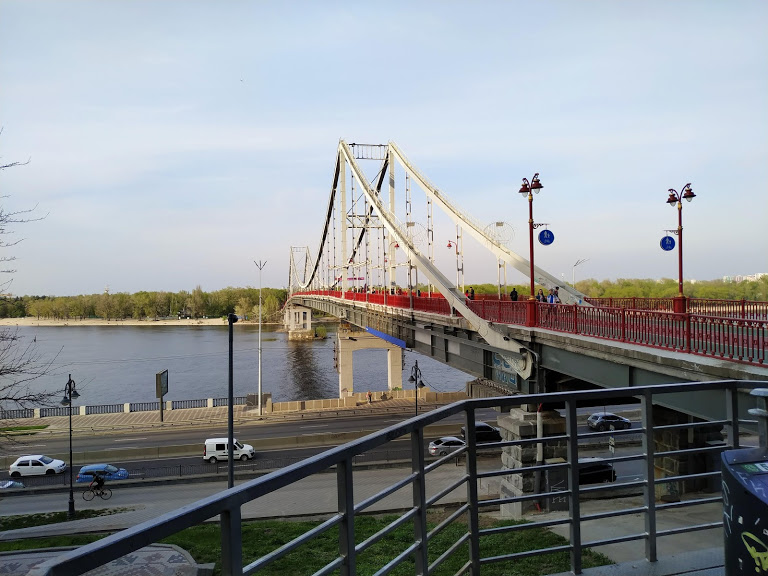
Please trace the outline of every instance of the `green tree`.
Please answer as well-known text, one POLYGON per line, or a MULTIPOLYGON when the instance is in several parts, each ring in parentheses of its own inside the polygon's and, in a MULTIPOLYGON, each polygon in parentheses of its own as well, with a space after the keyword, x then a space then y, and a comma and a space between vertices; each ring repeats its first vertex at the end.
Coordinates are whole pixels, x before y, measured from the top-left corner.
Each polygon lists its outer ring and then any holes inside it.
POLYGON ((207 295, 203 291, 199 284, 192 292, 188 300, 187 307, 190 314, 193 318, 199 318, 205 314, 206 308, 207 295))

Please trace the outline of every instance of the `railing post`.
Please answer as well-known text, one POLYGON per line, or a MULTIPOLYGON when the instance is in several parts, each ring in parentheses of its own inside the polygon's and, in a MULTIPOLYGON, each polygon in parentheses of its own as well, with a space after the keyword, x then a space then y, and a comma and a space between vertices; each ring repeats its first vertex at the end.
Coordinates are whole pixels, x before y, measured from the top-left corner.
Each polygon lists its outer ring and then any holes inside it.
POLYGON ((725 390, 726 416, 730 423, 725 426, 726 432, 726 441, 730 449, 739 449, 739 426, 738 403, 738 398, 739 390, 737 386, 731 386, 725 390))
POLYGON ((748 410, 749 414, 758 418, 758 427, 759 447, 763 449, 768 448, 768 388, 755 388, 750 393, 750 395, 757 398, 757 407, 748 410))
POLYGON ((574 334, 579 334, 578 321, 578 316, 579 308, 578 304, 574 303, 573 306, 573 320, 574 334))
POLYGON ((354 509, 353 486, 353 463, 350 457, 337 464, 337 493, 338 511, 342 518, 339 529, 339 554, 344 559, 340 568, 340 576, 355 576, 356 572, 355 540, 354 533, 354 509))
POLYGON ((568 461, 570 465, 568 471, 568 489, 570 494, 569 501, 571 559, 571 569, 574 574, 580 574, 582 570, 582 559, 580 513, 579 482, 578 455, 578 425, 576 413, 576 400, 567 399, 565 409, 566 413, 567 453, 568 461))
POLYGON ((626 310, 625 308, 621 308, 621 328, 620 341, 625 343, 626 339, 626 310))
POLYGON ((684 352, 691 352, 691 315, 687 311, 684 315, 684 352))
POLYGON ((646 559, 651 562, 656 562, 657 558, 655 492, 655 461, 654 454, 655 450, 652 394, 650 390, 645 390, 641 398, 641 415, 644 432, 642 439, 642 449, 645 455, 645 473, 646 479, 643 494, 643 502, 645 510, 646 553, 646 559))
POLYGON ((479 528, 477 474, 475 423, 475 416, 474 411, 470 406, 465 413, 466 447, 467 445, 466 461, 467 483, 467 499, 469 506, 469 512, 468 516, 470 536, 469 540, 470 572, 471 576, 480 576, 479 528))
POLYGON ((239 505, 220 514, 221 540, 222 576, 242 576, 242 544, 241 521, 241 510, 239 505))
POLYGON ((412 471, 416 474, 413 484, 413 507, 417 510, 414 519, 414 542, 419 543, 415 553, 415 574, 420 576, 428 573, 429 565, 427 539, 427 517, 424 460, 424 431, 421 426, 411 432, 412 471))
POLYGON ((534 299, 530 299, 526 301, 526 319, 525 326, 530 327, 535 327, 537 324, 537 301, 534 299))

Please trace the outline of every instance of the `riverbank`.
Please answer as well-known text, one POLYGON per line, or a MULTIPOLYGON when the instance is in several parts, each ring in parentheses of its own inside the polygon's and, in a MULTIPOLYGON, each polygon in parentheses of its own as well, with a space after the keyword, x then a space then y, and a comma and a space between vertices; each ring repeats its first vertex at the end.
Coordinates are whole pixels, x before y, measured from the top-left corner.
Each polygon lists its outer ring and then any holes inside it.
MULTIPOLYGON (((69 327, 82 326, 205 326, 209 325, 224 326, 228 324, 226 318, 181 319, 172 318, 153 320, 126 319, 122 320, 84 319, 64 319, 60 320, 31 317, 23 318, 0 318, 0 326, 16 326, 35 327, 42 326, 46 327, 59 326, 69 327)), ((242 323, 249 324, 253 323, 248 321, 242 323)))

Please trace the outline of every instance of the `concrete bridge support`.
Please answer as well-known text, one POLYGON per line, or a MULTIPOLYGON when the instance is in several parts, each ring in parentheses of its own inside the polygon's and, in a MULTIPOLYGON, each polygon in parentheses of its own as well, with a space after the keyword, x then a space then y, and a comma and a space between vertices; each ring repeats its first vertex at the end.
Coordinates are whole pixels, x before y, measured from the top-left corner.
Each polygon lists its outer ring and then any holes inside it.
POLYGON ((310 340, 314 338, 314 330, 312 326, 312 309, 310 308, 298 305, 285 306, 284 315, 284 324, 288 332, 288 340, 310 340))
POLYGON ((388 389, 402 388, 402 364, 403 360, 402 349, 379 338, 367 332, 339 330, 337 334, 338 347, 339 394, 341 398, 354 394, 353 371, 353 351, 367 349, 387 349, 388 383, 388 389))

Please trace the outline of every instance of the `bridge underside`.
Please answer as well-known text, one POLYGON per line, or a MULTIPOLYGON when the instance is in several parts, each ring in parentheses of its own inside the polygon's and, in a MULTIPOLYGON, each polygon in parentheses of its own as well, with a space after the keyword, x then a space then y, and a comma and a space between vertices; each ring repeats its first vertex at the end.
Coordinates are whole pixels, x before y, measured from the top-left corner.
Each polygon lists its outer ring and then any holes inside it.
MULTIPOLYGON (((406 347, 474 376, 484 378, 503 385, 512 393, 558 392, 591 387, 613 388, 632 387, 694 381, 733 380, 768 380, 765 369, 736 363, 591 338, 574 338, 564 333, 518 326, 505 326, 511 338, 532 350, 536 361, 530 379, 521 379, 513 365, 517 358, 512 352, 491 346, 460 316, 449 317, 412 310, 351 302, 336 299, 296 295, 290 302, 316 309, 363 328, 370 327, 404 341, 406 347)), ((723 419, 726 407, 706 393, 690 396, 670 395, 657 399, 656 403, 699 418, 723 419)), ((747 406, 740 406, 739 411, 746 415, 747 406)))

